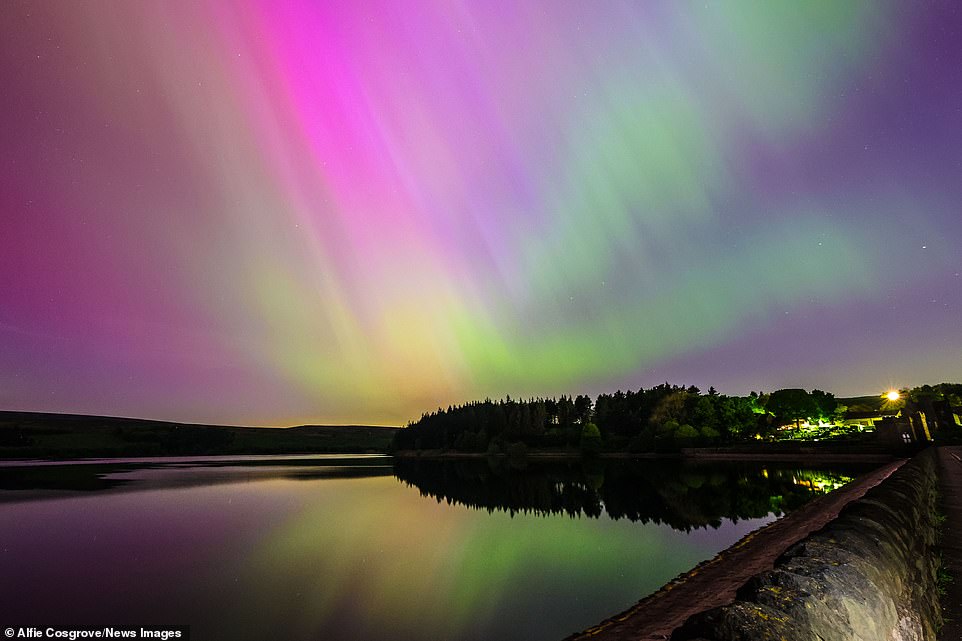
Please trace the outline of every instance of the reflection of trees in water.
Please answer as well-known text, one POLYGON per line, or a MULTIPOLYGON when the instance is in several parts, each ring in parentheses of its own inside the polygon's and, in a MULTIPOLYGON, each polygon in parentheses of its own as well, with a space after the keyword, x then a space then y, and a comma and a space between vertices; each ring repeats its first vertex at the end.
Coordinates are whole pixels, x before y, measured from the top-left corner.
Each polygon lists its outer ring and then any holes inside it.
POLYGON ((417 488, 424 495, 448 502, 491 511, 597 517, 605 513, 612 518, 665 524, 680 530, 721 525, 722 519, 749 519, 791 511, 816 496, 839 486, 865 470, 854 465, 818 470, 776 464, 728 463, 686 464, 662 461, 599 461, 531 464, 521 470, 503 459, 453 461, 396 459, 395 474, 400 480, 417 488))

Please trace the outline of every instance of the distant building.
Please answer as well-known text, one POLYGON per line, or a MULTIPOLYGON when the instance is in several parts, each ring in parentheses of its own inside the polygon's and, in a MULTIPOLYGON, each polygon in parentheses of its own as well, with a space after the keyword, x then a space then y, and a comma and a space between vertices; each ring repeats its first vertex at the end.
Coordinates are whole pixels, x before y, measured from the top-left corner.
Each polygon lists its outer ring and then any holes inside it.
POLYGON ((899 416, 900 410, 896 408, 894 409, 880 409, 875 410, 857 411, 852 411, 846 412, 844 418, 841 423, 844 427, 851 428, 855 428, 860 430, 872 429, 876 427, 878 423, 888 418, 895 418, 899 416))
POLYGON ((904 410, 897 416, 887 416, 876 423, 875 427, 878 439, 882 442, 892 445, 905 445, 913 443, 932 441, 931 434, 925 413, 920 411, 908 411, 904 410))
POLYGON ((906 399, 895 402, 882 402, 879 407, 874 407, 869 403, 863 402, 846 413, 838 423, 845 428, 876 432, 878 440, 891 445, 903 445, 913 443, 932 441, 935 434, 941 430, 962 428, 962 407, 954 403, 958 398, 945 399, 931 398, 906 399))
POLYGON ((942 399, 937 400, 931 399, 920 399, 917 405, 919 409, 927 418, 932 431, 936 431, 949 428, 953 426, 962 426, 962 407, 953 407, 950 401, 942 399))

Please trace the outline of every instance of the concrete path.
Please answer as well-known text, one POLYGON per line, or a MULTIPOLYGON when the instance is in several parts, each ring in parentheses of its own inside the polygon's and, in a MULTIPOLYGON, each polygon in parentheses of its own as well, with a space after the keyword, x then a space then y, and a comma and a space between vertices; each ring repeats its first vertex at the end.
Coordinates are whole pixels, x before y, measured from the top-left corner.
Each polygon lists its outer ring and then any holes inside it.
POLYGON ((943 600, 944 612, 946 621, 939 638, 945 641, 962 639, 962 446, 943 446, 938 451, 942 500, 942 510, 946 517, 943 529, 944 534, 941 543, 943 558, 946 568, 955 580, 947 586, 948 591, 943 600))
POLYGON ((692 614, 733 602, 737 590, 753 575, 772 568, 775 560, 789 547, 833 520, 845 506, 861 497, 904 464, 906 460, 898 460, 884 465, 839 489, 812 501, 785 517, 750 534, 727 550, 672 582, 626 611, 587 630, 568 637, 566 641, 608 641, 665 639, 692 614))

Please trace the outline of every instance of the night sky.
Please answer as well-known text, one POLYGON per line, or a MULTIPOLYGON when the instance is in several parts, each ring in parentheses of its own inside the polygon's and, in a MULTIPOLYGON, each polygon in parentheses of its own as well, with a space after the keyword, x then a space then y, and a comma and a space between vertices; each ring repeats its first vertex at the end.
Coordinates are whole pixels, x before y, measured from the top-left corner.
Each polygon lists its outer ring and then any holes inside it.
POLYGON ((3 2, 0 19, 0 408, 91 413, 243 424, 318 422, 403 423, 434 407, 478 398, 609 391, 673 381, 734 394, 799 386, 859 395, 897 386, 962 379, 962 21, 959 2, 639 2, 360 0, 234 2, 165 0, 152 2, 3 2))

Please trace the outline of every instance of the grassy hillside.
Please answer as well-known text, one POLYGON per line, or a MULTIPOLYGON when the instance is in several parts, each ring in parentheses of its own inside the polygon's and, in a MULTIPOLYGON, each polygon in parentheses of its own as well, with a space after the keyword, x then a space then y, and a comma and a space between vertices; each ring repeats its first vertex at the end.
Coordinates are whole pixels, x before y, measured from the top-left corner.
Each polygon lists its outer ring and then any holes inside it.
POLYGON ((309 425, 285 428, 265 428, 198 425, 136 419, 79 415, 0 411, 0 458, 45 457, 86 457, 248 454, 386 452, 395 432, 396 428, 358 425, 322 426, 309 425))
POLYGON ((870 412, 879 411, 887 401, 883 396, 876 394, 866 396, 843 398, 837 398, 838 403, 847 407, 849 412, 870 412))

